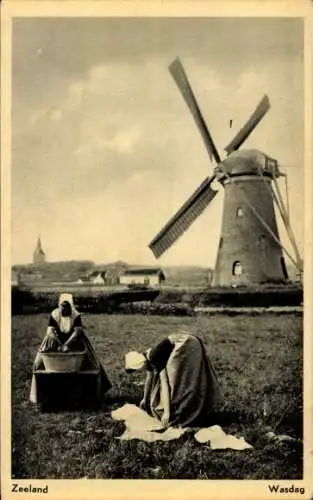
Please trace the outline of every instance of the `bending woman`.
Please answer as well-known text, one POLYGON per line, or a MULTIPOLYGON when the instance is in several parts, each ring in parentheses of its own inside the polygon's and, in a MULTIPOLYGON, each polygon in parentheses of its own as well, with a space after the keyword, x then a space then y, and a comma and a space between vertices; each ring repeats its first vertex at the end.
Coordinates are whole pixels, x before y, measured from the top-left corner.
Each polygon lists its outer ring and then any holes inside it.
POLYGON ((206 354, 204 346, 200 339, 192 335, 184 333, 178 333, 169 336, 145 353, 131 352, 125 356, 125 371, 142 370, 147 372, 144 390, 144 394, 140 407, 161 421, 164 427, 177 426, 181 427, 200 424, 207 419, 220 395, 217 379, 210 361, 206 354))
MULTIPOLYGON (((44 371, 44 366, 41 354, 43 352, 51 352, 86 351, 85 359, 83 361, 82 369, 95 368, 99 368, 98 392, 103 393, 107 391, 111 388, 111 384, 103 368, 100 363, 90 342, 83 330, 81 316, 74 306, 73 295, 65 293, 60 295, 59 302, 59 307, 52 311, 50 317, 46 335, 37 353, 34 363, 33 371, 43 369, 44 371)), ((30 400, 35 403, 37 402, 37 392, 35 376, 33 374, 31 387, 30 400)))

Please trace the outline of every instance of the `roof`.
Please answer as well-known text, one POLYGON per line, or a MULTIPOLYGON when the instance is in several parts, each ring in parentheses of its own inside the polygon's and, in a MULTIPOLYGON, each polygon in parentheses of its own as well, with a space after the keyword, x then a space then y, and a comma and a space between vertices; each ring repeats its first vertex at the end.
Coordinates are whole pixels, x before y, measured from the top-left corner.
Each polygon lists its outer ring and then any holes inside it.
POLYGON ((161 268, 135 268, 133 269, 129 269, 123 272, 122 276, 127 276, 150 275, 157 275, 163 272, 161 268))
POLYGON ((249 150, 241 150, 232 152, 221 164, 216 167, 216 171, 220 179, 227 176, 224 174, 231 175, 258 175, 263 174, 273 176, 273 173, 275 176, 279 175, 277 160, 262 152, 254 149, 249 150))
POLYGON ((96 271, 92 271, 88 276, 90 278, 98 277, 100 275, 101 277, 105 277, 107 272, 106 270, 100 271, 94 270, 96 271))
POLYGON ((42 248, 41 240, 42 239, 38 238, 37 243, 35 250, 35 254, 36 252, 42 255, 46 255, 45 254, 42 248))

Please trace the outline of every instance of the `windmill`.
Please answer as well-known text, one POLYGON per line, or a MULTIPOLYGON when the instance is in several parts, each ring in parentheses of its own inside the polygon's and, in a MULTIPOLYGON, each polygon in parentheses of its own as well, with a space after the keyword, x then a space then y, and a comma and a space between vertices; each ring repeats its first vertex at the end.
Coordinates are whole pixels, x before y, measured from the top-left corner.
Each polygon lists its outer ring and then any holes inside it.
POLYGON ((226 158, 222 160, 204 120, 180 60, 177 58, 168 68, 195 120, 210 158, 216 164, 211 176, 206 178, 192 195, 148 245, 157 259, 182 235, 214 199, 218 191, 211 186, 216 179, 225 190, 221 232, 213 280, 213 285, 218 286, 248 285, 254 283, 287 281, 288 277, 283 250, 300 272, 302 272, 302 262, 290 223, 288 205, 286 206, 277 181, 278 178, 285 175, 280 171, 277 160, 258 150, 243 150, 239 149, 269 110, 270 104, 268 96, 264 96, 249 119, 226 148, 226 158), (295 258, 285 249, 280 241, 274 207, 274 202, 277 206, 296 256, 295 258))

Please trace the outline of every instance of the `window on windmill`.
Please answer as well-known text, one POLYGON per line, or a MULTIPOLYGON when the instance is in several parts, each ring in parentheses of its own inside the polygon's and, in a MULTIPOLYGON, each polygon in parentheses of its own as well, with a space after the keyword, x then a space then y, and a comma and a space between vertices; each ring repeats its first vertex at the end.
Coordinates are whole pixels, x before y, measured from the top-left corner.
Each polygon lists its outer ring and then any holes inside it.
POLYGON ((266 248, 266 236, 264 235, 260 235, 259 238, 259 245, 261 250, 265 250, 266 248))
POLYGON ((238 207, 236 211, 236 216, 238 217, 242 217, 243 215, 243 211, 242 207, 238 207))
POLYGON ((232 275, 235 276, 241 276, 242 272, 242 267, 240 262, 239 261, 235 261, 233 264, 232 269, 232 275))

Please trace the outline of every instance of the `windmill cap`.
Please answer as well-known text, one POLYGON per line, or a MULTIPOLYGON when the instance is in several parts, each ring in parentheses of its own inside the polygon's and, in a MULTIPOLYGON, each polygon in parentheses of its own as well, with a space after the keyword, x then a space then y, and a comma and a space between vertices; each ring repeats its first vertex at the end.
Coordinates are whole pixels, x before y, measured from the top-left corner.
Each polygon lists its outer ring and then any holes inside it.
POLYGON ((258 175, 262 174, 266 176, 277 177, 280 175, 278 168, 277 160, 257 150, 242 150, 233 152, 220 164, 216 168, 215 172, 219 181, 223 181, 227 176, 254 175, 258 175))

